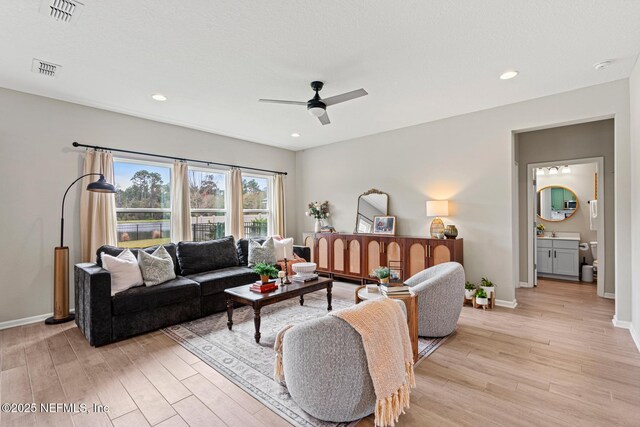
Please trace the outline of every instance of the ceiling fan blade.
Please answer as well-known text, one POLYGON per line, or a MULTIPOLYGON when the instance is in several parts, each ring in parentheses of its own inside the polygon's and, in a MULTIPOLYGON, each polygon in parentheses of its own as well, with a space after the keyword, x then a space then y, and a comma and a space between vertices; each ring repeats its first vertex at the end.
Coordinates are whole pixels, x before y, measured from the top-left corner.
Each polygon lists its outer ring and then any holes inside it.
POLYGON ((369 94, 363 88, 356 90, 352 91, 338 95, 321 99, 324 104, 328 106, 333 105, 340 103, 360 97, 367 95, 369 94))
POLYGON ((301 105, 306 106, 307 104, 306 102, 292 101, 284 100, 264 99, 260 99, 257 101, 261 102, 270 103, 284 104, 297 105, 301 105))
POLYGON ((326 113, 319 117, 318 116, 319 121, 323 124, 321 125, 327 125, 331 123, 327 113, 325 112, 326 113))

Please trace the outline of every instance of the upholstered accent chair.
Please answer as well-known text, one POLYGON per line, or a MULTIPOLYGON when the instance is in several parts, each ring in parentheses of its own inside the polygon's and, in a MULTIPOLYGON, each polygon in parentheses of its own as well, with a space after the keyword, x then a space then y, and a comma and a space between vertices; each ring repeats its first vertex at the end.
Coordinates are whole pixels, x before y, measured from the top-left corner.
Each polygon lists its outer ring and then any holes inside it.
MULTIPOLYGON (((323 317, 309 320, 294 326, 285 335, 283 341, 283 367, 286 384, 290 395, 303 410, 318 419, 333 422, 349 422, 365 417, 374 412, 376 401, 375 392, 367 364, 367 360, 361 337, 355 329, 342 319, 328 315, 323 317)), ((398 301, 401 307, 406 311, 404 304, 398 301)))
POLYGON ((465 273, 461 264, 454 262, 448 262, 431 267, 416 274, 404 282, 411 287, 413 292, 418 293, 418 335, 426 337, 442 337, 451 334, 456 328, 461 311, 464 297, 465 273))

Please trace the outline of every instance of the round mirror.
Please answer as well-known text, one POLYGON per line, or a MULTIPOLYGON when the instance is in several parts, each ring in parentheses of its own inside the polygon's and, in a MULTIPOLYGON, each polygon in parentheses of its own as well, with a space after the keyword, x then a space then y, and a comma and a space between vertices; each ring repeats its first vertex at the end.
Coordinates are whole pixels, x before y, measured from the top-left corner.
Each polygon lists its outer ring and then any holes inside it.
POLYGON ((546 221, 563 221, 574 215, 579 206, 578 198, 572 190, 562 186, 548 186, 538 190, 537 195, 537 215, 542 219, 546 221))

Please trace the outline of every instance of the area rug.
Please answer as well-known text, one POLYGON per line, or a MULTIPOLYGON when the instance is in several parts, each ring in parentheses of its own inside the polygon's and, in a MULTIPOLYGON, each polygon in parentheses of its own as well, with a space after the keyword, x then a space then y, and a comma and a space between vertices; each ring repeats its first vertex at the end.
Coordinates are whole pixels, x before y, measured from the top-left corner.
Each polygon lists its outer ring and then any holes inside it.
MULTIPOLYGON (((309 319, 327 315, 326 297, 322 292, 305 295, 305 306, 300 306, 297 298, 264 307, 261 311, 261 343, 256 345, 254 338, 253 310, 249 307, 242 307, 234 310, 232 331, 227 330, 227 313, 219 313, 164 329, 164 333, 293 425, 302 427, 321 426, 348 426, 348 423, 337 424, 318 420, 303 411, 291 397, 285 387, 273 379, 275 355, 273 346, 277 332, 286 324, 297 324, 309 319)), ((438 348, 446 338, 433 339, 419 338, 419 362, 438 348)), ((334 295, 332 305, 334 310, 352 306, 354 301, 338 298, 334 295)))

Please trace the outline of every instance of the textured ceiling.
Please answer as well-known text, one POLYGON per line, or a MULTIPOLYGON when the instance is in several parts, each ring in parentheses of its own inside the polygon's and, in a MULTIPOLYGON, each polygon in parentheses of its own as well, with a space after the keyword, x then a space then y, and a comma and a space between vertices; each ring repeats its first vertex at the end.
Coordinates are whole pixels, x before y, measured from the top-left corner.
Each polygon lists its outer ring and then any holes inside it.
POLYGON ((248 1, 86 0, 82 14, 74 24, 60 23, 38 12, 40 0, 4 1, 0 18, 0 86, 13 89, 296 150, 389 130, 628 77, 640 49, 640 1, 605 0, 597 1, 572 0, 360 1, 314 1, 300 0, 248 1), (258 104, 257 98, 275 98, 305 101, 313 95, 308 83, 314 79, 326 82, 321 95, 326 97, 363 87, 370 95, 328 109, 332 124, 324 127, 301 106, 258 104), (30 72, 33 57, 63 65, 55 79, 30 72), (503 71, 514 68, 521 74, 508 82, 497 79, 503 71), (593 63, 614 58, 614 64, 603 71, 593 70, 593 63), (162 104, 149 97, 159 91, 170 99, 162 104), (302 134, 300 138, 291 138, 292 131, 302 134))

